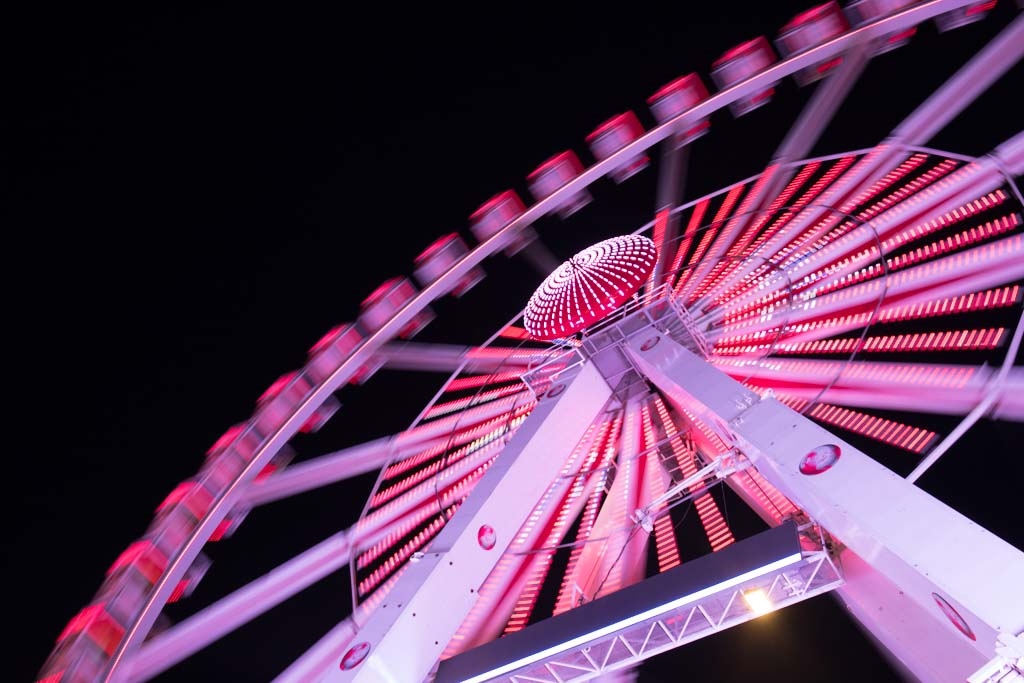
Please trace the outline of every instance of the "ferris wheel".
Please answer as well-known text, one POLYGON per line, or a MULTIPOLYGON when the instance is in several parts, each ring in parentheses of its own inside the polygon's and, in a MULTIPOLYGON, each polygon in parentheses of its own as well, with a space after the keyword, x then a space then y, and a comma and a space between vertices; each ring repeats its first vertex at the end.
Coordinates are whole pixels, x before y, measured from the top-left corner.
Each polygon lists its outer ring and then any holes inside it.
POLYGON ((650 128, 631 110, 612 117, 585 138, 592 165, 571 149, 552 156, 527 177, 532 205, 511 189, 497 194, 469 216, 473 247, 458 232, 442 236, 417 258, 408 277, 389 279, 364 299, 358 319, 330 330, 310 349, 305 364, 267 388, 250 419, 230 428, 209 450, 197 474, 170 491, 145 534, 115 559, 95 597, 65 628, 38 678, 39 682, 148 680, 332 573, 350 573, 353 609, 277 678, 282 681, 512 681, 629 680, 639 662, 776 609, 831 591, 904 671, 923 680, 1009 680, 1024 673, 1024 554, 914 484, 981 418, 1024 422, 1024 373, 1017 362, 1024 325, 1024 201, 1012 179, 1024 173, 1024 132, 977 159, 925 147, 938 131, 1019 61, 1024 49, 1024 19, 1018 13, 998 35, 874 148, 806 158, 873 56, 905 45, 922 22, 934 21, 943 32, 985 17, 995 4, 954 0, 858 2, 843 8, 828 2, 795 17, 772 42, 762 36, 727 51, 712 66, 713 95, 697 73, 676 78, 647 99, 650 128), (211 566, 203 547, 229 537, 254 507, 375 472, 362 514, 349 527, 177 624, 160 623, 167 604, 187 599, 211 566), (690 202, 681 202, 688 146, 709 132, 711 115, 724 109, 737 118, 769 103, 781 79, 817 88, 763 172, 690 202), (293 448, 330 421, 353 386, 374 382, 380 369, 443 372, 440 389, 405 431, 293 463, 293 448), (524 258, 548 276, 532 298, 485 342, 471 347, 410 341, 434 319, 430 304, 449 295, 461 298, 485 277, 487 258, 524 258), (625 183, 659 166, 654 219, 636 230, 586 247, 559 266, 535 225, 552 214, 573 227, 599 179, 625 183), (732 528, 722 504, 722 486, 749 506, 769 530, 745 537, 732 528), (910 472, 898 475, 888 466, 896 457, 910 472))

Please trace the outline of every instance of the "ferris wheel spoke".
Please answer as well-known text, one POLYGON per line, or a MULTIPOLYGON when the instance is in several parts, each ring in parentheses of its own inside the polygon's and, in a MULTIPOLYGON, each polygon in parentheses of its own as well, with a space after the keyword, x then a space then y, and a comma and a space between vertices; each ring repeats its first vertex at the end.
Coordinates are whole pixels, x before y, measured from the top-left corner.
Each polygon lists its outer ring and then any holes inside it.
POLYGON ((684 196, 689 154, 689 139, 675 136, 664 141, 661 146, 660 153, 656 209, 652 237, 657 249, 657 260, 652 277, 648 280, 646 292, 648 295, 666 279, 666 269, 671 268, 673 251, 670 247, 676 243, 680 214, 678 210, 684 196))
MULTIPOLYGON (((252 485, 243 494, 240 503, 243 507, 260 505, 331 484, 378 469, 392 462, 401 462, 440 451, 449 446, 459 446, 504 428, 508 417, 516 411, 518 396, 469 409, 457 415, 423 424, 394 436, 379 439, 292 465, 252 485)), ((520 405, 519 410, 525 410, 525 406, 520 405)))
MULTIPOLYGON (((871 280, 819 297, 795 303, 791 306, 772 306, 744 319, 705 333, 709 342, 725 344, 753 340, 766 333, 770 340, 774 330, 786 328, 793 331, 784 339, 789 343, 815 341, 832 335, 831 322, 850 316, 871 314, 882 298, 882 309, 892 312, 900 307, 910 307, 941 299, 959 297, 1024 279, 1024 235, 1017 234, 1012 236, 963 251, 894 273, 887 278, 871 280)), ((862 324, 870 321, 870 315, 862 324)))
POLYGON ((821 401, 842 406, 938 414, 965 415, 993 391, 998 391, 997 409, 992 413, 995 417, 1018 421, 1024 420, 1021 402, 1018 397, 1024 379, 1024 369, 1012 368, 996 387, 991 384, 997 373, 988 367, 915 363, 852 361, 791 360, 773 359, 752 365, 744 361, 732 361, 718 358, 712 363, 727 374, 762 390, 769 389, 800 399, 821 401))
POLYGON ((528 243, 518 252, 523 258, 537 273, 544 277, 551 273, 559 266, 561 262, 541 240, 537 238, 528 243))
MULTIPOLYGON (((1019 61, 1024 53, 1024 17, 1018 17, 949 79, 896 128, 885 140, 824 193, 816 206, 802 213, 774 238, 778 245, 783 245, 824 218, 826 228, 838 222, 837 218, 827 219, 828 207, 838 207, 839 213, 847 214, 877 191, 872 188, 883 182, 886 175, 896 168, 905 155, 905 147, 926 144, 930 139, 1019 61)), ((754 264, 734 272, 726 284, 732 286, 753 271, 754 264)))
POLYGON ((632 519, 632 513, 646 504, 650 492, 644 478, 648 463, 646 457, 638 457, 642 449, 643 427, 641 420, 641 400, 635 398, 627 401, 622 422, 619 451, 616 460, 616 472, 607 496, 593 524, 590 536, 602 540, 587 544, 574 564, 571 575, 566 575, 566 584, 571 586, 577 600, 590 601, 633 583, 643 575, 647 536, 632 519))
POLYGON ((545 360, 552 353, 547 349, 516 348, 506 347, 480 347, 414 342, 385 344, 376 354, 376 359, 386 367, 391 369, 449 373, 459 371, 482 373, 527 367, 545 360))
POLYGON ((147 680, 157 675, 346 565, 350 558, 351 550, 349 532, 340 532, 300 554, 264 575, 145 642, 125 664, 134 680, 147 680))
MULTIPOLYGON (((790 164, 808 154, 851 90, 870 59, 870 52, 866 44, 858 44, 845 54, 839 67, 818 88, 771 159, 770 163, 744 199, 734 216, 724 230, 725 234, 709 257, 711 263, 718 263, 727 253, 740 254, 757 233, 759 216, 783 190, 791 175, 790 164)), ((706 296, 714 286, 714 282, 701 282, 695 296, 706 296)), ((701 280, 699 270, 695 280, 701 280)))
POLYGON ((566 464, 560 477, 554 481, 526 524, 519 532, 505 555, 479 589, 479 598, 449 643, 441 657, 446 658, 491 640, 505 633, 520 630, 529 620, 558 545, 582 510, 598 479, 594 469, 604 443, 617 418, 617 412, 611 412, 595 422, 566 464))
MULTIPOLYGON (((925 144, 1024 56, 1024 20, 1019 17, 974 56, 901 123, 878 148, 878 154, 823 198, 823 204, 839 207, 841 212, 848 212, 860 201, 858 194, 869 189, 895 166, 894 160, 899 157, 901 148, 925 144)), ((824 209, 807 214, 792 226, 792 230, 802 229, 822 216, 824 209)))

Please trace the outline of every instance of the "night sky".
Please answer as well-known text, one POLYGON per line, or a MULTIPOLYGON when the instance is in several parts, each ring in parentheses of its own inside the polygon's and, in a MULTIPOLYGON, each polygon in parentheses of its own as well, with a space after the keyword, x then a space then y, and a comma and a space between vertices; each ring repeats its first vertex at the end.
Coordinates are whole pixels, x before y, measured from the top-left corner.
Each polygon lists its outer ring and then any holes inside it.
MULTIPOLYGON (((589 160, 583 137, 611 115, 633 108, 650 127, 646 98, 673 78, 696 70, 710 87, 709 64, 732 46, 763 33, 770 37, 805 4, 675 3, 669 10, 623 4, 615 11, 519 4, 461 14, 377 4, 353 8, 256 10, 249 6, 212 4, 202 9, 133 8, 125 11, 37 8, 0 17, 3 95, 0 185, 7 238, 8 383, 7 530, 2 551, 8 623, 3 640, 13 680, 32 680, 67 620, 91 599, 114 557, 145 531, 154 508, 178 482, 196 473, 207 447, 229 426, 248 417, 254 401, 277 376, 302 365, 307 350, 328 328, 356 317, 360 300, 386 278, 412 272, 412 258, 442 233, 467 230, 467 216, 494 193, 512 187, 528 198, 524 177, 548 156, 570 147, 589 160)), ((722 679, 884 681, 896 676, 831 599, 823 596, 645 664, 640 681, 670 681, 695 675, 722 679)), ((1018 11, 1004 0, 986 21, 943 34, 924 24, 910 46, 875 59, 814 153, 834 153, 874 145, 1018 11)), ((209 550, 214 566, 176 620, 355 521, 373 479, 365 478, 255 510, 233 538, 209 550)), ((347 576, 325 581, 157 680, 269 680, 350 611, 347 576)), ((954 476, 937 468, 920 482, 1016 545, 1024 543, 1008 502, 1024 477, 1017 457, 1021 429, 984 423, 952 457, 962 459, 954 476)), ((785 81, 771 104, 736 121, 722 111, 692 152, 686 200, 761 171, 811 92, 785 81)), ((301 443, 299 458, 392 433, 406 426, 439 386, 441 376, 384 372, 372 385, 345 390, 342 410, 324 433, 301 443)), ((499 256, 484 265, 491 277, 461 301, 440 301, 423 341, 478 344, 519 309, 542 277, 522 261, 499 256)), ((631 232, 651 218, 654 206, 653 170, 619 188, 604 180, 592 189, 599 200, 568 222, 545 218, 537 227, 559 259, 603 237, 631 232)), ((981 155, 1020 129, 1022 76, 1019 66, 929 144, 962 154, 981 155)))

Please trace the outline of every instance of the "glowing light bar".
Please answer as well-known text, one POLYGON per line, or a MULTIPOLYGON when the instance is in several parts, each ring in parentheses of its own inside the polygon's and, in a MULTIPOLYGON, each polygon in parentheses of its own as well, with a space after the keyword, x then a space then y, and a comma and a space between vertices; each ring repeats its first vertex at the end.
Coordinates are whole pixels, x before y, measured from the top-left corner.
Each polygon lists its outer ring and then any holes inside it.
POLYGON ((411 556, 414 552, 422 547, 439 532, 453 512, 457 509, 459 502, 447 509, 444 514, 437 516, 426 526, 394 552, 376 569, 367 577, 360 581, 358 585, 359 596, 363 596, 375 588, 385 577, 393 572, 395 568, 411 556))
POLYGON ((880 312, 879 320, 885 322, 941 316, 1012 306, 1021 300, 1021 286, 1014 285, 952 297, 942 298, 907 306, 887 306, 880 312))
POLYGON ((428 420, 452 413, 476 405, 486 403, 499 398, 511 396, 519 396, 526 398, 529 392, 524 389, 521 383, 511 385, 479 393, 475 395, 435 404, 424 414, 423 419, 428 420))
MULTIPOLYGON (((654 521, 654 535, 659 571, 663 572, 681 564, 673 523, 669 515, 661 515, 654 521)), ((649 489, 647 493, 648 500, 655 500, 667 491, 667 483, 664 476, 653 467, 647 479, 649 489)), ((645 442, 649 447, 656 443, 649 402, 643 406, 642 411, 643 429, 645 442)))
MULTIPOLYGON (((707 492, 696 498, 694 503, 712 551, 716 552, 734 543, 735 539, 713 497, 707 492)), ((670 441, 673 451, 673 455, 684 477, 688 478, 695 475, 698 469, 694 460, 694 454, 680 437, 661 397, 655 397, 654 403, 665 432, 670 441)), ((687 490, 691 494, 704 487, 695 484, 687 490)))
MULTIPOLYGON (((770 226, 765 230, 764 238, 769 239, 785 227, 794 217, 799 215, 801 209, 809 204, 842 173, 853 163, 855 157, 844 157, 838 160, 827 172, 807 189, 794 203, 791 210, 786 211, 776 217, 770 226)), ((703 295, 712 290, 734 270, 739 267, 739 262, 733 262, 735 264, 725 276, 717 278, 714 282, 706 285, 699 291, 699 295, 703 295)), ((801 173, 807 172, 808 176, 819 167, 820 162, 812 162, 805 167, 801 173)), ((764 214, 760 217, 764 222, 769 218, 770 214, 764 214)), ((747 231, 750 236, 746 239, 747 243, 754 235, 752 231, 747 231)))
POLYGON ((519 380, 523 373, 516 371, 507 371, 487 374, 473 375, 461 377, 453 380, 446 385, 444 389, 446 393, 481 387, 492 384, 499 384, 507 382, 519 380))
POLYGON ((439 449, 435 455, 446 454, 444 458, 436 460, 428 465, 404 477, 396 483, 378 491, 370 500, 370 508, 374 509, 403 492, 440 473, 443 468, 450 468, 464 459, 479 460, 481 451, 496 443, 500 437, 513 430, 516 422, 509 420, 507 426, 503 426, 477 438, 460 448, 452 450, 450 445, 439 449))
POLYGON ((798 343, 770 343, 770 339, 761 343, 742 345, 715 345, 715 352, 721 355, 746 355, 771 350, 778 354, 845 354, 865 352, 951 351, 974 350, 988 350, 996 348, 1005 341, 1006 328, 986 328, 877 336, 867 337, 863 341, 859 338, 848 338, 821 340, 798 343))
POLYGON ((440 663, 435 681, 439 683, 476 683, 503 675, 535 662, 613 633, 798 563, 802 559, 795 523, 788 522, 732 546, 723 552, 707 555, 551 618, 440 663))
POLYGON ((729 480, 731 485, 745 493, 747 498, 752 501, 761 514, 770 519, 773 525, 777 525, 799 511, 797 507, 771 484, 754 468, 750 468, 734 473, 729 480))
POLYGON ((688 272, 681 278, 674 291, 677 296, 683 291, 689 292, 692 286, 684 291, 684 287, 689 281, 698 285, 709 265, 709 260, 703 260, 704 254, 722 230, 721 224, 730 214, 737 200, 746 188, 742 183, 734 187, 728 192, 712 222, 705 230, 702 238, 690 262, 695 264, 696 273, 692 270, 688 272))
POLYGON ((431 445, 413 455, 400 460, 388 466, 381 478, 383 482, 393 479, 404 472, 417 468, 432 458, 436 457, 448 449, 463 445, 474 440, 496 432, 503 434, 509 430, 514 420, 529 413, 534 407, 533 402, 520 405, 513 410, 502 413, 491 419, 463 429, 442 435, 431 441, 431 445))
POLYGON ((592 469, 611 427, 612 420, 605 419, 589 428, 567 461, 558 478, 553 482, 516 536, 509 548, 509 552, 523 552, 544 548, 548 549, 530 553, 529 560, 522 579, 522 587, 503 633, 509 633, 522 629, 529 621, 535 607, 554 556, 553 546, 560 543, 585 503, 579 499, 586 493, 588 479, 592 484, 594 480, 592 469))
POLYGON ((817 404, 808 414, 812 418, 918 454, 922 453, 930 447, 938 437, 936 433, 929 430, 863 413, 855 410, 827 404, 817 404))
MULTIPOLYGON (((821 212, 807 212, 797 217, 778 233, 756 241, 752 251, 761 252, 766 256, 773 255, 774 261, 813 241, 835 224, 839 218, 830 213, 813 225, 806 227, 821 212)), ((833 206, 840 202, 860 180, 877 162, 877 158, 888 153, 889 147, 882 145, 867 154, 837 181, 825 190, 818 204, 833 206)), ((928 159, 927 155, 917 153, 857 195, 840 206, 840 214, 846 215, 886 189, 901 178, 916 169, 928 159)), ((757 275, 763 275, 765 268, 752 265, 735 273, 727 284, 744 290, 743 281, 749 286, 757 284, 757 275)))
POLYGON ((750 228, 744 235, 742 240, 732 247, 728 253, 732 256, 738 256, 745 251, 756 236, 759 243, 769 239, 770 235, 759 237, 758 233, 777 211, 788 203, 790 199, 796 192, 819 167, 821 162, 812 162, 804 166, 789 182, 780 194, 771 201, 765 211, 757 216, 750 228))
MULTIPOLYGON (((837 248, 836 241, 862 222, 867 221, 902 202, 958 167, 960 162, 953 160, 945 160, 913 179, 874 204, 857 212, 854 220, 843 219, 856 208, 920 166, 926 159, 926 155, 915 155, 856 197, 843 203, 838 212, 831 212, 777 252, 772 260, 788 266, 805 254, 808 247, 819 251, 834 252, 837 248)), ((873 155, 868 155, 861 162, 871 160, 873 155)), ((826 192, 822 201, 826 201, 830 193, 826 192)), ((857 169, 856 165, 850 174, 856 175, 857 169)), ((744 301, 737 297, 734 303, 744 301)), ((747 285, 756 284, 756 280, 747 285)))
MULTIPOLYGON (((883 290, 887 301, 895 305, 908 305, 944 296, 958 295, 1019 279, 1024 275, 1024 236, 1018 233, 998 241, 984 244, 896 272, 884 281, 877 279, 868 281, 815 298, 808 299, 791 308, 779 308, 779 315, 785 314, 787 329, 795 333, 810 331, 822 321, 833 319, 842 315, 853 315, 874 309, 883 290)), ((771 330, 779 326, 773 320, 777 311, 765 310, 756 317, 742 323, 724 326, 716 342, 727 334, 747 334, 771 330)), ((806 335, 798 341, 832 335, 828 334, 806 335)))
POLYGON ((592 537, 592 533, 600 508, 600 504, 604 498, 609 472, 609 467, 617 452, 617 445, 623 422, 621 413, 615 415, 601 445, 597 450, 598 459, 594 475, 594 486, 589 495, 581 515, 574 546, 571 552, 556 601, 554 614, 559 614, 575 607, 580 596, 577 588, 580 566, 580 560, 588 540, 592 537))
POLYGON ((697 203, 694 207, 689 220, 683 239, 678 248, 670 270, 670 274, 676 274, 682 266, 682 262, 689 250, 690 244, 697 229, 700 225, 707 208, 709 200, 705 199, 697 203))
POLYGON ((426 504, 408 515, 383 538, 358 556, 356 566, 358 570, 366 569, 389 548, 420 526, 429 518, 437 514, 436 505, 426 504))

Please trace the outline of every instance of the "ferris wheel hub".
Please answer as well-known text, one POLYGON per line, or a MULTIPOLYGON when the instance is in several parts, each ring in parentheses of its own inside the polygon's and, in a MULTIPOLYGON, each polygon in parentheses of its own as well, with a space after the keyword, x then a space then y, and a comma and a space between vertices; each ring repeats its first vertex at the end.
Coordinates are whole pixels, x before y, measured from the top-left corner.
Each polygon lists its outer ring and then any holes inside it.
POLYGON ((524 327, 535 339, 549 341, 570 336, 606 318, 637 293, 650 276, 657 261, 657 248, 651 239, 638 235, 627 235, 602 241, 576 254, 549 275, 531 297, 524 313, 524 327))

